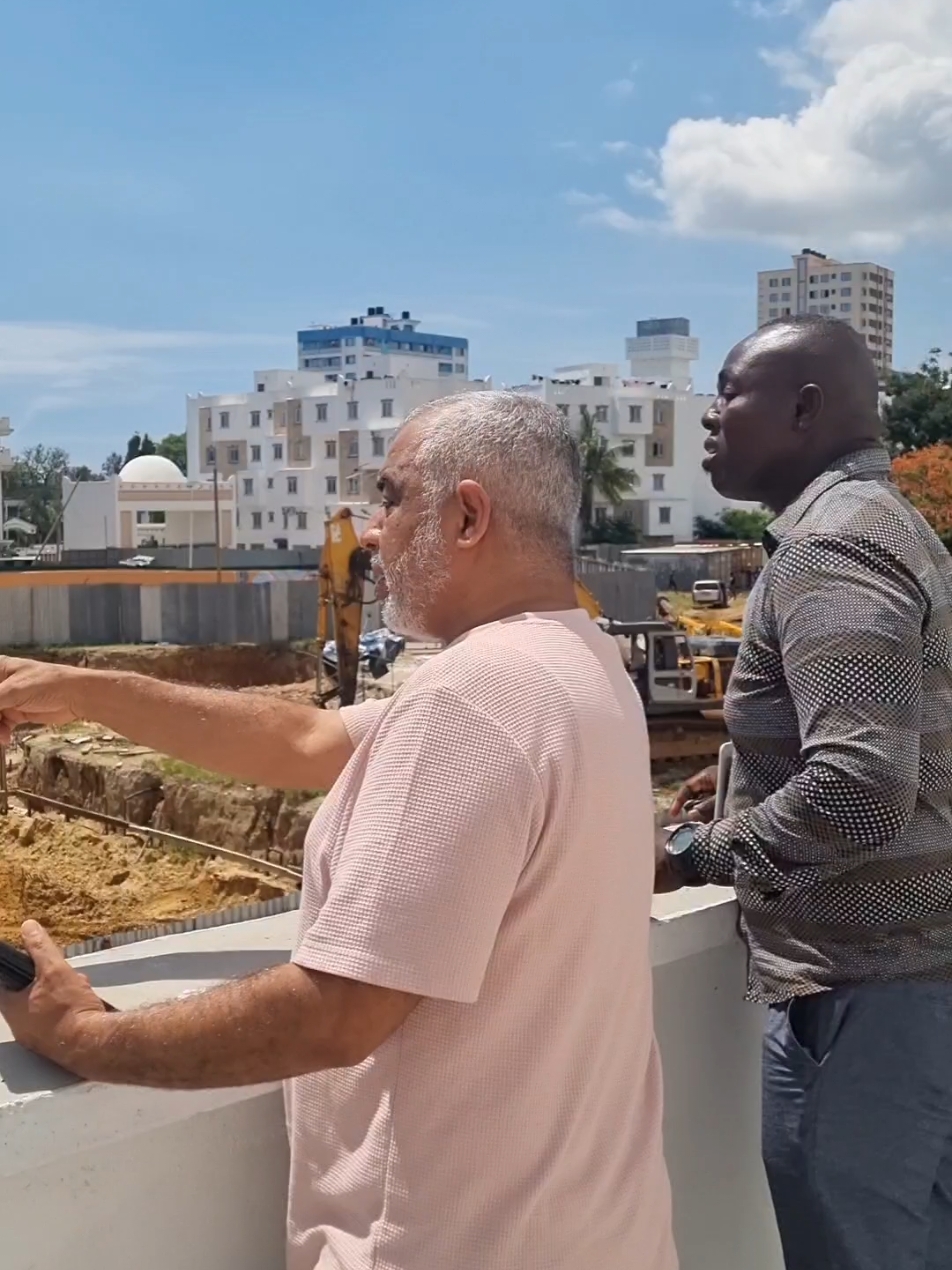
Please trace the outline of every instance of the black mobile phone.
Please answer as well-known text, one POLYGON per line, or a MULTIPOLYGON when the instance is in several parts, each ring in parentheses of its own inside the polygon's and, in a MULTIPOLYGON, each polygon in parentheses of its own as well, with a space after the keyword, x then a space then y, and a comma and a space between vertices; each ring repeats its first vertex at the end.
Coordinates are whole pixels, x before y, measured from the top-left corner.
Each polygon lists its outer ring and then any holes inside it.
POLYGON ((35 968, 33 960, 28 954, 8 943, 0 940, 0 986, 9 991, 22 991, 29 987, 35 977, 35 968))

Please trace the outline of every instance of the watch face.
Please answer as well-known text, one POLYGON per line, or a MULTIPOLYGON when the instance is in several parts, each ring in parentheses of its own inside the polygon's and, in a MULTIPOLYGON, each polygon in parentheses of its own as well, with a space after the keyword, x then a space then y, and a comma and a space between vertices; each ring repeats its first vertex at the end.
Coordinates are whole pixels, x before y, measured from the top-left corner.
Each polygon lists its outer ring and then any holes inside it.
POLYGON ((697 826, 693 823, 680 825, 675 829, 668 841, 668 851, 672 854, 681 854, 690 848, 696 833, 697 826))

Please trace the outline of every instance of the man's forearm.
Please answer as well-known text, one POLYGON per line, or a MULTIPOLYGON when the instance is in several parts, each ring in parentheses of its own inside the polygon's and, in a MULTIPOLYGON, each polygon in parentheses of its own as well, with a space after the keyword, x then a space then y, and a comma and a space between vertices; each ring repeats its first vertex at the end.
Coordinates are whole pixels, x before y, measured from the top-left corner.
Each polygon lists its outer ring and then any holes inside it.
POLYGON ((135 1011, 91 1015, 84 1019, 75 1041, 67 1044, 60 1060, 71 1071, 90 1081, 186 1090, 263 1084, 348 1063, 351 1057, 332 981, 290 964, 172 1002, 135 1011))
POLYGON ((346 732, 336 712, 318 712, 310 707, 256 693, 239 693, 160 681, 143 676, 118 672, 76 671, 70 689, 71 705, 77 716, 109 727, 128 739, 196 766, 252 784, 289 789, 329 788, 346 759, 346 751, 336 759, 326 751, 347 748, 346 732), (322 729, 328 733, 328 745, 319 745, 322 729))

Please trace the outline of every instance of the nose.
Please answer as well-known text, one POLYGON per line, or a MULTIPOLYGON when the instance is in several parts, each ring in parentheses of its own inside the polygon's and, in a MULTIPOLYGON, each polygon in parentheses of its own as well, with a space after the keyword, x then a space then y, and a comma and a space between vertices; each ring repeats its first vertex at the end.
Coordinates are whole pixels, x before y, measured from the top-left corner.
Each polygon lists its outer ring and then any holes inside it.
POLYGON ((360 537, 361 546, 370 551, 375 552, 379 549, 380 531, 383 519, 383 508, 378 508, 367 523, 360 537))
POLYGON ((719 413, 716 402, 712 404, 702 416, 701 422, 703 427, 713 434, 719 427, 719 413))

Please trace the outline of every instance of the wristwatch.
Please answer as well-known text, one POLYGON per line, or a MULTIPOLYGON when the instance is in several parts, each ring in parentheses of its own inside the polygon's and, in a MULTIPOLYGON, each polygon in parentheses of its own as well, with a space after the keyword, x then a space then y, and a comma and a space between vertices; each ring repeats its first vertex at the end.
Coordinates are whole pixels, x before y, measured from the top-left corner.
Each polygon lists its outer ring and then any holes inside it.
POLYGON ((683 884, 689 886, 697 886, 704 885, 704 880, 694 863, 692 850, 699 826, 695 823, 683 823, 670 828, 669 835, 665 844, 665 853, 670 869, 683 884))

